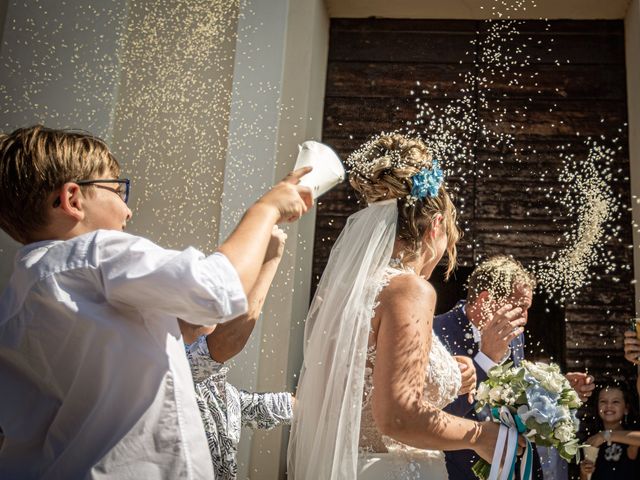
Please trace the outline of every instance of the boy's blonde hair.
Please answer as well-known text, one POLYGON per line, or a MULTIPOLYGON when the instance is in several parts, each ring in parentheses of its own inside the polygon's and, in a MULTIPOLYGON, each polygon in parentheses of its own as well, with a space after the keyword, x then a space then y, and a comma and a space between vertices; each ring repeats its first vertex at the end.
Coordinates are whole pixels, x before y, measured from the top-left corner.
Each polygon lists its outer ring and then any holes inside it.
POLYGON ((70 131, 50 129, 40 125, 17 129, 9 134, 0 134, 0 227, 14 239, 23 244, 30 243, 34 233, 45 227, 48 223, 47 212, 51 194, 67 182, 93 179, 108 173, 116 178, 120 173, 120 167, 104 141, 86 132, 70 131))

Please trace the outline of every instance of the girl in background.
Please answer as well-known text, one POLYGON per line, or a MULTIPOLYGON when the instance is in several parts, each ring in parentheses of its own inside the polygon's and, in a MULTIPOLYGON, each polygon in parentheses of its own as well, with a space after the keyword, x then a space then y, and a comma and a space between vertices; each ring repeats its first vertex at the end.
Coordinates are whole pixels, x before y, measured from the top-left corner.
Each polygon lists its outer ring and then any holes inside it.
POLYGON ((585 459, 580 464, 580 480, 608 480, 640 478, 640 460, 638 456, 638 448, 640 444, 640 431, 629 430, 627 420, 631 405, 629 393, 623 386, 611 384, 603 386, 597 396, 597 414, 600 419, 602 430, 588 439, 586 443, 599 448, 598 456, 595 463, 585 459))

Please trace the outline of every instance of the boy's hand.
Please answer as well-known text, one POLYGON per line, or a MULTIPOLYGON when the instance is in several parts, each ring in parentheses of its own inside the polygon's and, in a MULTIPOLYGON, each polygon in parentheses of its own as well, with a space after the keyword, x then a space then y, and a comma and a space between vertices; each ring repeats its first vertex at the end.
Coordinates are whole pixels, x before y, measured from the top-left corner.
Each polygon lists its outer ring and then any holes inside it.
POLYGON ((276 209, 279 216, 278 223, 288 222, 292 222, 298 219, 312 207, 313 203, 313 197, 310 189, 299 185, 300 178, 311 171, 312 167, 304 167, 288 174, 282 181, 277 184, 261 198, 256 203, 265 204, 276 209))
POLYGON ((265 256, 265 263, 275 259, 279 259, 282 257, 284 250, 285 242, 287 238, 287 234, 277 226, 274 226, 271 235, 265 256))

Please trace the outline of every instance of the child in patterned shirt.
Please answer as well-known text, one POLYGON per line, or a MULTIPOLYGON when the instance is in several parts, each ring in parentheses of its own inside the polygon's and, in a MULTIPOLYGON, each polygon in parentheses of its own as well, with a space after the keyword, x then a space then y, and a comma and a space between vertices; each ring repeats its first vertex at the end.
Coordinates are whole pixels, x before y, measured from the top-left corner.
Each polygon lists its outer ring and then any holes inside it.
POLYGON ((227 381, 228 367, 223 364, 242 350, 252 332, 283 253, 286 234, 275 226, 255 287, 248 294, 249 309, 247 313, 213 329, 204 327, 198 329, 180 320, 180 325, 195 386, 197 401, 207 437, 216 480, 233 480, 237 478, 237 452, 242 426, 258 429, 270 429, 282 424, 290 424, 294 399, 290 392, 268 393, 253 393, 238 389, 227 381))

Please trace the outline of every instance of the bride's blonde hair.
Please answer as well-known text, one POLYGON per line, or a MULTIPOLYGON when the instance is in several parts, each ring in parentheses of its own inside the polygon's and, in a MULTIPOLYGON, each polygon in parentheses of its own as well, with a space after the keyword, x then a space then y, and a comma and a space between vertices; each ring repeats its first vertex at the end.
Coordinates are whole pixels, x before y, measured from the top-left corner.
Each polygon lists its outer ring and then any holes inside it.
MULTIPOLYGON (((348 158, 347 164, 350 168, 349 181, 364 202, 368 204, 385 200, 398 199, 397 238, 407 247, 402 256, 405 261, 413 260, 421 254, 423 237, 432 230, 437 214, 442 215, 444 228, 448 238, 447 245, 448 264, 446 272, 447 278, 456 266, 457 258, 456 244, 461 235, 456 223, 457 212, 444 185, 440 185, 437 194, 433 197, 418 198, 411 195, 413 184, 413 176, 425 169, 434 169, 434 162, 431 151, 421 139, 407 137, 397 133, 379 135, 366 143, 348 158)), ((435 249, 427 242, 427 247, 431 252, 433 259, 436 255, 435 249)))

